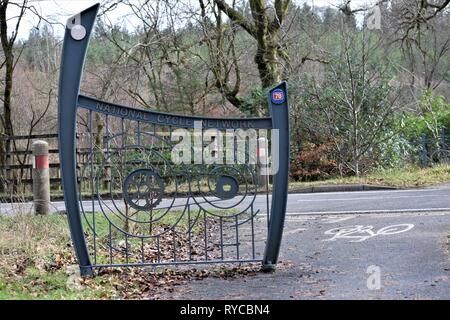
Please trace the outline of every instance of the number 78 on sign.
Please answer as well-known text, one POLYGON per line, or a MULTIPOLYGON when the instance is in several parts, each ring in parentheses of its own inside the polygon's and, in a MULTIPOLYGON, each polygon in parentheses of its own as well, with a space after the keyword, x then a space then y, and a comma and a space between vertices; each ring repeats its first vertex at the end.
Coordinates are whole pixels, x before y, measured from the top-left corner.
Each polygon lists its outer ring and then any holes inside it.
POLYGON ((273 91, 271 97, 272 103, 277 104, 282 104, 286 101, 285 92, 281 89, 277 89, 273 91))

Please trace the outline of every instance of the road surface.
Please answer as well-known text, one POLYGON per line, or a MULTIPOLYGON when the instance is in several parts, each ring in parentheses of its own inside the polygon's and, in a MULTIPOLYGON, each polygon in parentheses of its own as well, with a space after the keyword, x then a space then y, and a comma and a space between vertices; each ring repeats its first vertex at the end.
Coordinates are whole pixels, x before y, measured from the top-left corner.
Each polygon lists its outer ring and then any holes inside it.
POLYGON ((177 287, 163 298, 170 299, 321 299, 450 299, 450 261, 448 237, 450 233, 450 211, 446 212, 427 212, 324 215, 310 215, 288 216, 281 248, 280 261, 277 271, 271 274, 259 273, 253 276, 239 277, 231 279, 209 278, 198 281, 192 281, 177 287))
MULTIPOLYGON (((296 194, 290 194, 288 198, 287 213, 291 215, 314 214, 331 214, 403 212, 450 211, 450 186, 439 188, 420 189, 406 190, 392 190, 370 191, 296 194)), ((0 214, 8 214, 20 212, 32 212, 33 203, 24 203, 20 204, 0 204, 0 214)), ((259 209, 263 213, 265 213, 267 200, 265 195, 258 195, 255 200, 255 209, 259 209)), ((63 202, 53 202, 52 207, 54 211, 65 211, 65 206, 63 202)), ((179 205, 181 209, 186 202, 186 198, 181 198, 176 200, 174 204, 179 205)), ((84 206, 85 210, 92 211, 92 205, 90 201, 85 201, 84 206)), ((104 207, 113 207, 110 201, 104 200, 104 207)), ((159 206, 165 206, 172 202, 166 199, 159 206)), ((93 210, 100 210, 100 205, 96 202, 93 210)), ((239 208, 243 209, 248 203, 244 201, 239 208)))
MULTIPOLYGON (((449 245, 450 223, 450 187, 408 190, 321 193, 289 195, 285 228, 278 269, 275 273, 269 274, 258 273, 257 275, 234 279, 207 278, 201 281, 192 281, 177 287, 164 298, 171 299, 376 299, 450 299, 450 266, 449 245)), ((32 204, 0 204, 0 213, 8 214, 32 210, 32 204)), ((267 199, 263 196, 257 196, 255 206, 264 212, 267 199)), ((63 211, 65 205, 61 202, 53 202, 54 211, 63 211)), ((178 204, 186 203, 186 199, 177 199, 178 204)), ((83 205, 89 210, 91 203, 87 202, 83 205)), ((98 204, 93 210, 99 210, 98 204)), ((260 215, 261 220, 266 215, 260 215)))

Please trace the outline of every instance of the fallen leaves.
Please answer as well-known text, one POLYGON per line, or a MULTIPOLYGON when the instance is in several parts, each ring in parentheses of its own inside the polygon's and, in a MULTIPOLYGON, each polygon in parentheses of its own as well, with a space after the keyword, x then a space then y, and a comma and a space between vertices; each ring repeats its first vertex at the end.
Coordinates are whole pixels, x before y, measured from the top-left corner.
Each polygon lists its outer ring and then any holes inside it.
POLYGON ((249 265, 233 266, 221 265, 223 266, 207 267, 202 269, 182 267, 177 269, 173 268, 132 268, 100 269, 96 275, 96 281, 89 279, 84 279, 84 285, 91 286, 98 281, 103 284, 108 284, 115 288, 116 298, 123 299, 157 299, 163 297, 165 294, 173 292, 175 287, 185 284, 190 281, 196 281, 205 279, 211 277, 228 279, 243 276, 247 276, 256 275, 261 269, 260 264, 251 264, 249 265))
MULTIPOLYGON (((95 269, 95 278, 80 278, 79 268, 72 246, 65 217, 59 216, 44 217, 8 218, 8 225, 4 224, 0 234, 2 239, 14 239, 15 247, 10 247, 10 241, 4 241, 1 252, 0 267, 0 298, 77 299, 162 299, 174 294, 176 288, 191 281, 196 281, 212 278, 229 279, 257 275, 261 268, 259 263, 235 265, 226 264, 202 265, 179 265, 175 267, 165 267, 113 268, 95 269), (26 241, 21 242, 16 221, 25 220, 30 236, 26 241)), ((124 260, 126 256, 127 246, 131 246, 127 257, 133 259, 132 253, 141 260, 143 252, 145 262, 172 261, 175 250, 177 261, 196 261, 205 260, 205 255, 211 260, 221 258, 221 252, 219 244, 219 225, 206 221, 207 230, 203 227, 193 228, 190 234, 180 228, 169 230, 160 238, 159 248, 154 242, 143 243, 143 251, 132 251, 141 247, 139 242, 117 240, 113 257, 124 260), (209 240, 205 242, 205 233, 209 240)), ((97 243, 99 252, 106 258, 110 248, 103 244, 103 248, 97 243)), ((229 245, 232 239, 225 239, 229 245)), ((232 251, 232 245, 226 248, 232 251)))

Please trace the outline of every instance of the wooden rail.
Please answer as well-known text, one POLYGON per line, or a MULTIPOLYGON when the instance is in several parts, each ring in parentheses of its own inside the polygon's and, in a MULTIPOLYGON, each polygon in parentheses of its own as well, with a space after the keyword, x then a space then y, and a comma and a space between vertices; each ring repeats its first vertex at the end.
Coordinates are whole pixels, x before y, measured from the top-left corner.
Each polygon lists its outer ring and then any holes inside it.
MULTIPOLYGON (((9 201, 18 195, 23 194, 31 194, 32 190, 32 182, 33 160, 31 148, 32 141, 37 140, 46 140, 49 144, 49 163, 50 183, 51 189, 57 193, 62 190, 62 182, 60 168, 58 142, 58 134, 51 134, 18 135, 14 136, 0 136, 0 141, 10 141, 9 148, 6 152, 1 152, 0 163, 0 201, 9 201)), ((91 149, 86 147, 86 140, 83 146, 84 134, 77 134, 76 138, 80 139, 77 150, 77 169, 80 170, 90 162, 91 149)), ((105 187, 111 183, 110 177, 106 176, 101 179, 105 187)), ((108 151, 113 153, 120 150, 120 148, 109 147, 108 151)), ((167 151, 167 147, 153 147, 159 151, 167 151)), ((107 162, 103 166, 107 168, 111 167, 107 162)), ((85 180, 89 183, 87 176, 83 181, 85 180)))
MULTIPOLYGON (((50 182, 52 189, 61 190, 61 180, 58 143, 58 134, 51 134, 20 135, 12 136, 0 136, 0 141, 14 141, 15 144, 11 143, 8 152, 2 152, 3 158, 3 163, 0 162, 0 182, 2 189, 0 193, 8 194, 13 189, 23 189, 20 191, 26 191, 31 189, 32 183, 32 170, 33 168, 32 159, 31 143, 21 143, 22 141, 45 140, 50 144, 51 148, 49 149, 50 159, 49 167, 50 169, 50 182), (13 147, 17 144, 17 149, 13 147)), ((90 152, 89 148, 80 148, 77 152, 77 159, 80 167, 86 163, 90 152)))

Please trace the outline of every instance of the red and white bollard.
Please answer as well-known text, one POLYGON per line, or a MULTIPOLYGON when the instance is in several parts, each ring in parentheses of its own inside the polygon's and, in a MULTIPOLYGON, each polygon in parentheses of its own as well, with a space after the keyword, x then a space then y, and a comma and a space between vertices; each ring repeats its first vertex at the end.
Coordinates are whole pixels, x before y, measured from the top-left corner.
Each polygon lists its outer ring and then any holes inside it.
POLYGON ((35 214, 46 214, 50 213, 50 184, 49 161, 49 146, 47 142, 39 140, 32 143, 33 165, 32 175, 33 185, 33 195, 35 211, 35 214))

